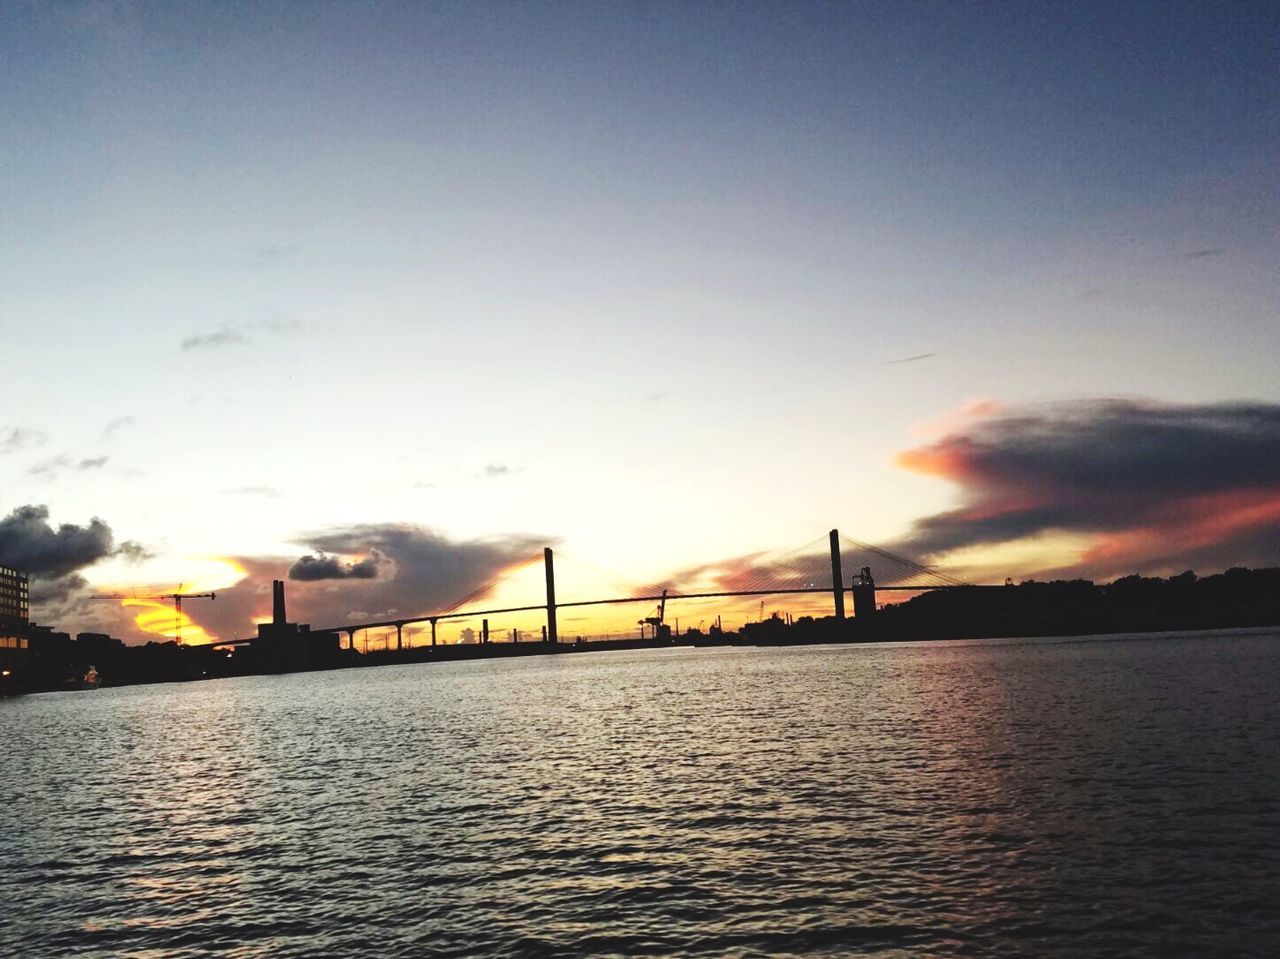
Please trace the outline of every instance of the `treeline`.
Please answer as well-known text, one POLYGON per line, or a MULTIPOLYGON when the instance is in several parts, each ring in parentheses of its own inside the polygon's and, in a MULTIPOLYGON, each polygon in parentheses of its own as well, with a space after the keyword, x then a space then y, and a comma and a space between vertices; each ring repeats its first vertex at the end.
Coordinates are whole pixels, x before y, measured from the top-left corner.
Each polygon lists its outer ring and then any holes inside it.
POLYGON ((877 613, 878 631, 883 638, 969 638, 987 636, 1079 635, 1101 633, 1183 630, 1280 625, 1280 569, 1234 569, 1200 578, 1191 570, 1169 578, 1128 576, 1103 585, 1084 580, 1039 582, 1031 580, 1005 587, 981 587, 934 591, 916 596, 904 603, 885 606, 877 613))

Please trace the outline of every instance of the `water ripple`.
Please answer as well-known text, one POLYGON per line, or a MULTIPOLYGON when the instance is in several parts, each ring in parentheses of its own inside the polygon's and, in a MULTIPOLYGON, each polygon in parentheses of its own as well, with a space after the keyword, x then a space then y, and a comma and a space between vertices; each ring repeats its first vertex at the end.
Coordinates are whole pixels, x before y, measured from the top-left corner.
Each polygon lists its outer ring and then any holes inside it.
POLYGON ((710 650, 499 660, 47 695, 0 702, 9 738, 0 778, 0 955, 135 957, 693 956, 1280 956, 1280 710, 1280 636, 1024 641, 791 650, 710 650))

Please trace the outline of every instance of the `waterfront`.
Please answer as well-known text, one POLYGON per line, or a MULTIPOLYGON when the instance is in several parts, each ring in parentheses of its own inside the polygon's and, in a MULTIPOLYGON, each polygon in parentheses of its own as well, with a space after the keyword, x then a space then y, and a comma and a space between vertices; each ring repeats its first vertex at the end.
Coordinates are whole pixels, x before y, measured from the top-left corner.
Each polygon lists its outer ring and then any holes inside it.
POLYGON ((382 668, 32 696, 0 702, 9 736, 0 783, 0 953, 25 956, 815 955, 1266 956, 1280 953, 1280 925, 1271 916, 1280 881, 1280 745, 1275 693, 1280 687, 1280 633, 1246 635, 978 641, 881 646, 643 651, 382 668))

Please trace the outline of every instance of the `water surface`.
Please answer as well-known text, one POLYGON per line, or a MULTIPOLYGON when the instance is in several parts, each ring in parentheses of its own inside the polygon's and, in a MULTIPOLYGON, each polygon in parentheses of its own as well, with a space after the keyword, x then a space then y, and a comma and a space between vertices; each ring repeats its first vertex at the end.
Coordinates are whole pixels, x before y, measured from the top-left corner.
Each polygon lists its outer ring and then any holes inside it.
POLYGON ((0 955, 169 957, 438 956, 1280 956, 1280 727, 1280 634, 976 642, 848 647, 642 651, 387 668, 41 695, 0 702, 6 737, 0 774, 0 955))

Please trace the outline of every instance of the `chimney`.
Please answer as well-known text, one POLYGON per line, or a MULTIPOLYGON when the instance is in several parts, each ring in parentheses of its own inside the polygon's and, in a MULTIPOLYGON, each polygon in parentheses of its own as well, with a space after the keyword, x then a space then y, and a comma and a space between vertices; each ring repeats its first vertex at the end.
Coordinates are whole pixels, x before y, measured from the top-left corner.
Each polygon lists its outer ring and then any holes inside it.
POLYGON ((285 625, 287 620, 286 613, 284 591, 284 581, 278 580, 273 580, 273 624, 277 626, 281 626, 285 625))

